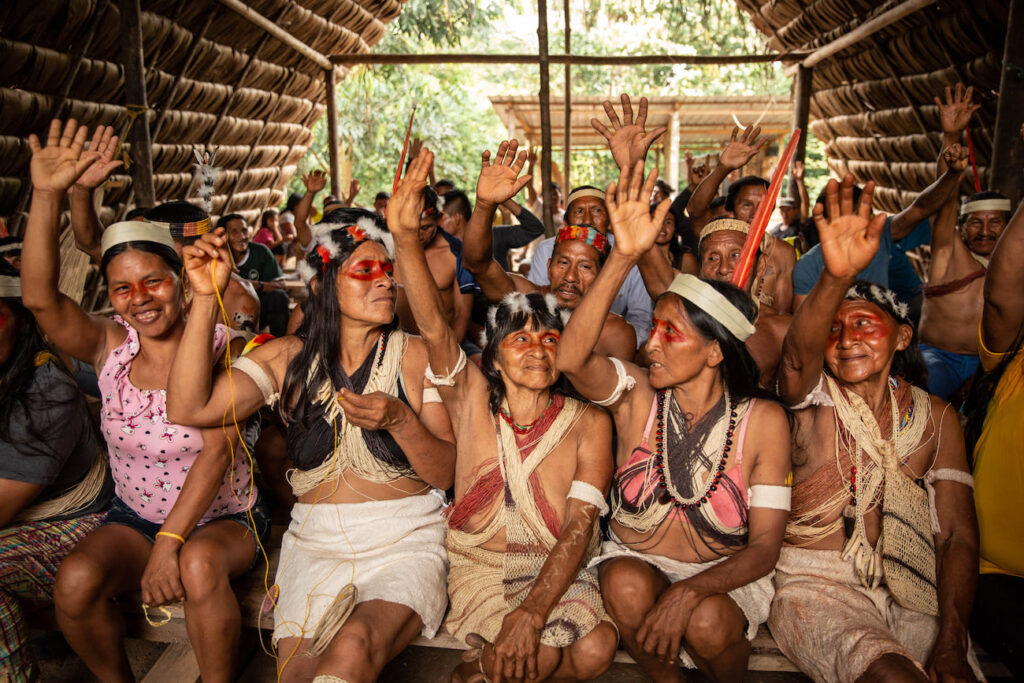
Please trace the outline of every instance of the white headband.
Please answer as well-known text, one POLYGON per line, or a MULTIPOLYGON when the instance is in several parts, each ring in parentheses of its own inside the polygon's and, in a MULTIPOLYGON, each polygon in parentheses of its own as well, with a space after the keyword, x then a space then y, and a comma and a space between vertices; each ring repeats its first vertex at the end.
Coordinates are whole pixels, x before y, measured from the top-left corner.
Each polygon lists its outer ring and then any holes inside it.
POLYGON ((20 283, 20 278, 13 276, 0 276, 0 298, 11 298, 16 297, 20 298, 22 294, 20 283))
POLYGON ((755 327, 740 310, 735 307, 729 300, 708 283, 695 276, 687 274, 679 274, 673 281, 668 291, 674 293, 696 305, 724 326, 738 339, 745 342, 755 331, 755 327))
POLYGON ((580 188, 570 193, 566 199, 565 206, 567 208, 577 199, 585 197, 594 197, 604 202, 606 199, 606 193, 597 189, 591 188, 580 188))
POLYGON ((104 254, 113 247, 119 244, 136 241, 161 244, 175 251, 175 245, 168 229, 146 221, 132 220, 134 221, 123 221, 112 224, 103 231, 101 242, 101 249, 104 254))
POLYGON ((967 202, 962 205, 960 215, 964 216, 974 212, 987 211, 996 211, 1011 212, 1011 200, 1005 198, 1001 199, 991 198, 993 199, 984 199, 967 202))

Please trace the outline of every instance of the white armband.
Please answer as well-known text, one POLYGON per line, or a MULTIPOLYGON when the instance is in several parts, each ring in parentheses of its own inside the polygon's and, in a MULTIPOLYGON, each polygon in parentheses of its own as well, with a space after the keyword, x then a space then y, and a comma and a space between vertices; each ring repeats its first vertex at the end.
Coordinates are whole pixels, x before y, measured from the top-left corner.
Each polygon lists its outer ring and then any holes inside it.
POLYGON ((950 481, 974 488, 974 479, 970 473, 952 468, 941 468, 934 470, 930 470, 924 477, 925 488, 928 495, 931 524, 933 534, 939 534, 941 530, 936 507, 934 483, 938 481, 950 481))
POLYGON ((438 390, 436 387, 425 387, 422 392, 422 403, 425 405, 429 403, 442 403, 442 399, 438 390))
POLYGON ((264 369, 258 363, 247 357, 242 357, 231 363, 232 370, 240 372, 250 378, 256 385, 260 391, 267 406, 272 407, 279 397, 278 393, 274 391, 273 383, 271 379, 264 369))
POLYGON ((609 507, 602 492, 592 485, 586 482, 575 479, 572 483, 568 493, 567 498, 574 498, 597 507, 599 511, 599 516, 603 516, 609 511, 609 507))
POLYGON ((748 495, 749 507, 755 507, 775 509, 789 511, 791 508, 791 487, 780 485, 762 485, 753 485, 749 490, 748 495))
POLYGON ((606 407, 612 405, 620 399, 623 393, 632 390, 635 386, 636 382, 635 378, 627 374, 626 370, 622 361, 614 357, 608 357, 616 371, 617 379, 617 383, 611 395, 607 398, 603 400, 594 402, 597 406, 606 407))
POLYGON ((435 375, 428 362, 425 372, 426 379, 436 386, 454 387, 455 383, 455 377, 466 367, 467 359, 464 349, 463 351, 460 346, 458 359, 454 369, 444 375, 435 375))

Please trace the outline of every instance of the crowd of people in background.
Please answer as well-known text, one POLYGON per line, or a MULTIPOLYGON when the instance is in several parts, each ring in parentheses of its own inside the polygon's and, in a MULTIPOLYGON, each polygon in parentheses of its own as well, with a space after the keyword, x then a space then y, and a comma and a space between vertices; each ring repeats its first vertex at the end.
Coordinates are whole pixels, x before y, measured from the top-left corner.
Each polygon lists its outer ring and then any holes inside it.
POLYGON ((362 208, 356 179, 344 197, 325 195, 325 172, 302 174, 304 191, 251 224, 238 212, 214 217, 194 200, 139 207, 105 227, 95 211, 94 193, 119 167, 113 130, 54 120, 44 140, 30 136, 32 197, 24 236, 0 239, 0 680, 38 678, 26 614, 52 602, 63 637, 100 681, 133 680, 123 640, 125 600, 140 600, 148 618, 179 601, 204 682, 234 680, 244 619, 231 583, 279 552, 264 604, 274 613, 273 644, 280 681, 372 681, 413 639, 446 630, 469 647, 451 681, 589 680, 606 672, 620 646, 656 681, 682 680, 688 667, 715 681, 740 681, 748 669, 753 638, 765 625, 783 653, 815 681, 984 681, 972 643, 1024 678, 1024 639, 1016 615, 1024 596, 1024 519, 1015 508, 1024 490, 1024 209, 999 192, 962 193, 969 159, 961 137, 978 105, 960 83, 937 97, 943 143, 932 184, 894 216, 874 211, 874 183, 834 177, 812 202, 801 161, 788 170, 798 191, 777 201, 778 221, 760 238, 751 221, 770 199, 768 179, 743 172, 768 144, 757 127, 736 130, 715 156, 686 160, 686 187, 677 192, 647 162, 647 151, 665 130, 646 128, 647 100, 606 103, 607 121, 593 120, 620 171, 606 186, 550 187, 551 207, 537 194, 537 153, 510 139, 483 153, 475 189, 433 178, 436 151, 415 142, 397 186, 362 208), (76 245, 100 269, 113 315, 92 313, 61 292, 61 228, 67 210, 76 245), (272 521, 290 518, 278 549, 270 544, 272 521), (916 269, 907 252, 929 244, 924 268, 916 269), (545 211, 554 215, 554 235, 545 236, 545 211))

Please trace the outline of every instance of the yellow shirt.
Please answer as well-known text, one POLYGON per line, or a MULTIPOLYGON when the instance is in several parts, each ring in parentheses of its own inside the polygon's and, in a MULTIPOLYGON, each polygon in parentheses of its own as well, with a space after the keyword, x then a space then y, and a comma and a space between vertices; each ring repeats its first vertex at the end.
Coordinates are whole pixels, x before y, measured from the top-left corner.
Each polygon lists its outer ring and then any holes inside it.
MULTIPOLYGON (((980 530, 980 573, 985 574, 998 573, 1014 575, 1024 578, 1024 514, 1020 508, 1024 497, 1024 349, 1006 367, 990 400, 981 436, 975 448, 974 478, 975 482, 974 496, 980 530)), ((993 353, 984 346, 979 325, 979 354, 981 363, 986 371, 992 371, 1005 357, 1007 353, 993 353)))

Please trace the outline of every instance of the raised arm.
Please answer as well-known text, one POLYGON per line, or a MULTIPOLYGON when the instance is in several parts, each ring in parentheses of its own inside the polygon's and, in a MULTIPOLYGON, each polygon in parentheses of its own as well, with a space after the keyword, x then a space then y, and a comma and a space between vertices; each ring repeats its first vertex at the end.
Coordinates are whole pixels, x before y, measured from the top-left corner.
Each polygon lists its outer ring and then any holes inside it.
POLYGON ((963 171, 962 167, 959 171, 947 167, 945 172, 933 183, 920 193, 908 207, 894 216, 890 224, 893 240, 897 241, 909 235, 918 224, 936 213, 949 200, 956 197, 963 171))
POLYGON ((745 166, 768 142, 767 138, 758 140, 761 131, 761 127, 748 127, 741 132, 736 126, 732 133, 730 142, 725 145, 719 155, 719 162, 711 172, 703 179, 694 192, 687 206, 687 212, 694 223, 694 229, 698 230, 709 221, 708 208, 712 200, 717 196, 721 184, 730 173, 745 166))
POLYGON ((310 173, 302 175, 302 179, 307 191, 294 209, 294 225, 296 229, 296 240, 301 249, 307 252, 313 247, 313 240, 309 218, 312 213, 315 195, 326 186, 326 174, 320 170, 315 170, 310 173))
MULTIPOLYGON (((937 217, 931 224, 931 248, 933 256, 939 251, 955 248, 955 243, 962 242, 956 235, 957 203, 957 194, 953 193, 939 209, 937 217)), ((954 143, 942 151, 942 162, 948 170, 961 173, 965 170, 969 160, 968 150, 958 144, 954 143)))
MULTIPOLYGON (((481 170, 477 185, 477 198, 473 213, 466 228, 463 246, 463 262, 489 300, 496 301, 508 293, 522 288, 520 283, 505 271, 493 257, 493 247, 492 220, 498 204, 514 197, 532 178, 528 175, 519 175, 525 163, 527 152, 519 152, 517 157, 518 141, 501 141, 494 162, 490 163, 490 152, 486 149, 482 155, 481 170)), ((531 284, 529 291, 536 291, 531 284)))
MULTIPOLYGON (((632 172, 621 171, 618 182, 609 185, 606 195, 609 216, 616 243, 599 274, 572 315, 560 340, 556 362, 558 369, 567 376, 580 393, 591 400, 604 401, 612 395, 618 383, 618 374, 610 359, 594 351, 611 306, 628 273, 642 254, 651 249, 670 205, 666 198, 651 217, 648 200, 658 175, 655 170, 643 182, 643 162, 638 162, 632 172)), ((640 371, 633 369, 632 374, 640 371)))
POLYGON ((805 167, 804 162, 796 161, 792 165, 791 170, 792 178, 796 181, 800 203, 799 208, 799 217, 801 220, 807 216, 810 205, 810 201, 808 192, 805 181, 805 167))
POLYGON ((824 221, 824 206, 815 205, 814 217, 820 236, 824 267, 818 281, 796 311, 784 341, 779 371, 779 394, 787 405, 795 405, 802 401, 818 382, 823 368, 823 359, 834 315, 856 277, 871 261, 878 249, 885 222, 884 213, 871 217, 871 205, 875 183, 869 181, 864 187, 859 206, 855 209, 853 203, 853 176, 848 174, 840 185, 834 180, 829 181, 826 192, 831 224, 824 221))
MULTIPOLYGON (((1024 289, 1024 223, 1024 202, 1020 202, 1011 220, 1001 235, 992 253, 984 288, 984 305, 982 317, 982 336, 985 348, 994 353, 1003 353, 1011 350, 1024 324, 1024 298, 1020 294, 1024 289)), ((1024 141, 1024 126, 1020 133, 1024 141)))
POLYGON ((81 159, 82 149, 89 130, 71 118, 64 127, 56 118, 51 124, 45 149, 35 135, 30 135, 29 144, 32 151, 31 174, 33 185, 31 205, 23 246, 21 277, 23 304, 33 312, 39 325, 56 347, 82 361, 98 366, 106 347, 108 333, 113 335, 120 326, 107 319, 89 315, 75 302, 59 291, 60 258, 58 229, 62 200, 70 186, 95 162, 96 158, 81 159))
POLYGON ((606 100, 603 104, 611 128, 595 118, 591 120, 591 124, 607 141, 614 160, 621 170, 631 171, 637 162, 644 162, 651 145, 666 132, 667 128, 663 126, 647 131, 645 127, 648 109, 648 101, 645 96, 640 99, 637 115, 634 121, 632 105, 628 94, 623 93, 620 98, 622 109, 622 119, 621 123, 612 103, 606 100))
POLYGON ((84 160, 95 159, 94 163, 80 176, 73 186, 69 194, 71 224, 77 248, 90 256, 94 263, 100 263, 102 255, 101 248, 101 237, 103 229, 96 212, 93 202, 94 193, 123 162, 114 158, 119 141, 111 126, 98 126, 95 131, 88 150, 83 151, 80 158, 84 160))
MULTIPOLYGON (((943 136, 942 146, 944 150, 953 145, 960 145, 961 137, 968 124, 973 113, 979 109, 981 105, 972 105, 973 87, 968 87, 965 92, 962 83, 957 83, 954 92, 948 85, 945 89, 945 102, 938 97, 933 98, 938 108, 943 136)), ((948 165, 944 153, 940 153, 938 163, 938 175, 945 174, 948 165)))
MULTIPOLYGON (((247 418, 266 403, 260 389, 248 375, 236 371, 215 373, 213 345, 215 323, 223 321, 216 291, 225 291, 231 270, 231 262, 223 227, 218 229, 182 249, 185 265, 193 291, 193 300, 186 326, 168 377, 166 408, 168 421, 199 427, 217 427, 247 418)), ((276 355, 287 340, 271 340, 256 348, 246 358, 258 364, 273 379, 273 373, 268 370, 270 358, 276 355)), ((273 391, 280 391, 279 381, 273 391)))

